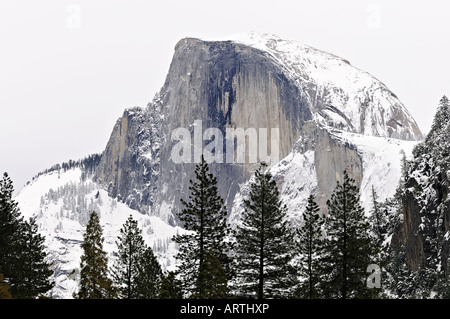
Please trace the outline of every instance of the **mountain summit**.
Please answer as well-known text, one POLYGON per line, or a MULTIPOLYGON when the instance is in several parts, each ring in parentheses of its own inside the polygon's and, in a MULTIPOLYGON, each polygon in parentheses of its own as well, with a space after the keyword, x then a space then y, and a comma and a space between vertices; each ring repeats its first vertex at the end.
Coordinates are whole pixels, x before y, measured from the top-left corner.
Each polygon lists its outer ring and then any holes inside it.
MULTIPOLYGON (((180 209, 180 198, 188 199, 189 180, 194 178, 195 159, 179 163, 174 160, 174 145, 181 145, 175 132, 190 132, 192 139, 187 148, 195 155, 196 147, 207 148, 209 142, 202 139, 209 128, 224 133, 231 129, 253 130, 259 134, 258 143, 270 139, 270 152, 278 149, 277 161, 271 164, 272 173, 278 182, 282 197, 287 203, 292 221, 299 222, 309 194, 315 194, 322 208, 345 169, 359 183, 365 205, 369 205, 368 199, 373 185, 382 199, 392 196, 400 176, 400 159, 411 154, 413 146, 423 137, 418 126, 403 104, 384 84, 371 75, 352 66, 347 60, 296 42, 265 34, 250 33, 221 41, 209 41, 191 38, 182 39, 176 45, 174 55, 163 87, 146 107, 126 109, 115 125, 105 149, 94 162, 78 161, 68 165, 58 165, 33 180, 16 198, 25 216, 34 216, 47 239, 47 244, 57 269, 54 296, 70 297, 75 288, 80 255, 79 242, 90 211, 97 210, 105 229, 105 243, 112 257, 116 232, 130 213, 138 219, 164 268, 173 268, 175 247, 169 239, 183 228, 177 216, 180 209), (277 148, 269 137, 260 134, 263 129, 278 131, 277 148)), ((242 201, 248 191, 247 183, 257 165, 249 160, 250 154, 244 163, 226 160, 210 165, 211 171, 217 176, 220 195, 226 200, 230 223, 239 223, 242 201)), ((237 151, 233 138, 218 144, 214 151, 237 151)))
MULTIPOLYGON (((294 145, 305 132, 305 124, 308 132, 322 128, 367 136, 413 141, 420 140, 422 135, 415 121, 397 97, 381 82, 369 74, 350 65, 346 60, 299 43, 264 34, 251 33, 226 41, 209 41, 187 38, 178 42, 164 86, 147 108, 127 110, 115 126, 96 174, 97 181, 108 188, 110 195, 126 203, 132 208, 160 216, 173 225, 177 224, 176 212, 180 194, 187 194, 188 183, 192 176, 194 164, 174 164, 170 157, 174 142, 170 140, 172 132, 178 128, 188 128, 193 135, 195 120, 201 120, 204 128, 218 128, 224 132, 228 128, 256 129, 265 128, 279 128, 279 160, 291 154, 294 145)), ((218 164, 211 168, 219 178, 221 194, 226 199, 228 208, 232 207, 235 194, 239 191, 239 183, 245 182, 251 173, 252 165, 218 164)), ((354 176, 358 181, 362 176, 354 176)))
POLYGON ((276 35, 256 33, 251 33, 238 35, 230 38, 231 42, 245 45, 249 47, 261 50, 271 60, 280 67, 281 72, 300 89, 301 96, 305 98, 316 122, 348 131, 367 135, 397 138, 407 140, 419 140, 423 137, 417 124, 400 100, 381 82, 371 75, 352 66, 348 60, 297 42, 282 38, 276 35))

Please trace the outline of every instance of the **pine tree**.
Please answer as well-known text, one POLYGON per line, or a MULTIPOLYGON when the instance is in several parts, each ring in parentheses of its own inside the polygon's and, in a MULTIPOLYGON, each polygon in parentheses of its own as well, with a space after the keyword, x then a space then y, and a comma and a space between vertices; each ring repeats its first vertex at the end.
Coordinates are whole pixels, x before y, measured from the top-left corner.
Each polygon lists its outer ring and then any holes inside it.
POLYGON ((205 255, 205 258, 200 268, 196 286, 193 296, 190 297, 200 299, 224 299, 228 297, 228 290, 226 273, 219 260, 212 252, 210 249, 205 255))
POLYGON ((182 285, 181 281, 176 278, 176 274, 173 272, 167 272, 169 273, 165 276, 164 276, 161 284, 160 299, 183 299, 182 285))
POLYGON ((142 232, 138 225, 137 221, 130 215, 128 219, 121 229, 120 231, 120 235, 116 244, 118 248, 118 258, 114 264, 113 275, 115 285, 119 288, 119 297, 125 299, 135 299, 139 297, 138 292, 138 287, 139 283, 137 279, 139 272, 139 264, 146 248, 146 246, 142 236, 142 232))
MULTIPOLYGON (((391 198, 386 199, 384 203, 379 203, 379 207, 382 211, 382 215, 386 218, 384 241, 379 252, 381 266, 383 267, 382 272, 383 292, 382 297, 391 296, 398 296, 401 298, 400 294, 403 289, 403 282, 407 281, 410 275, 405 263, 405 247, 398 239, 398 234, 402 226, 403 221, 402 204, 401 198, 404 185, 404 180, 401 179, 397 188, 395 195, 391 198), (390 240, 385 239, 390 238, 390 240)), ((375 243, 377 244, 376 235, 375 237, 375 243)), ((372 231, 374 226, 372 222, 372 231)), ((408 174, 404 174, 405 178, 408 174)))
POLYGON ((384 212, 378 200, 378 196, 372 184, 372 209, 369 216, 369 222, 371 226, 371 230, 376 240, 377 245, 381 246, 385 238, 386 233, 386 229, 387 219, 385 215, 384 217, 384 212))
POLYGON ((393 208, 388 206, 392 204, 388 201, 381 203, 378 200, 378 196, 373 185, 372 188, 372 208, 369 215, 368 221, 370 225, 371 235, 373 239, 373 243, 377 252, 376 263, 380 268, 382 272, 382 276, 384 280, 387 280, 387 274, 385 270, 389 258, 388 255, 389 244, 386 240, 388 237, 389 225, 388 227, 389 219, 388 215, 394 215, 394 213, 389 211, 393 208))
POLYGON ((81 246, 83 250, 83 255, 81 256, 80 273, 80 289, 76 297, 80 299, 110 299, 116 297, 116 292, 111 279, 108 276, 108 263, 107 254, 103 249, 103 244, 104 240, 103 235, 103 230, 100 224, 99 218, 96 212, 92 212, 83 237, 84 240, 81 246))
POLYGON ((19 253, 21 249, 19 246, 21 230, 23 223, 23 219, 20 214, 17 204, 13 199, 13 193, 14 191, 13 184, 7 173, 4 173, 3 178, 0 182, 0 267, 2 270, 5 277, 5 281, 11 285, 19 279, 16 266, 20 264, 20 257, 19 253))
POLYGON ((45 262, 47 255, 44 249, 44 238, 38 234, 38 228, 34 221, 25 222, 21 216, 17 203, 12 199, 13 191, 14 191, 12 182, 7 173, 4 173, 3 180, 0 181, 0 268, 4 270, 5 281, 11 289, 9 291, 14 298, 21 299, 30 299, 43 297, 53 286, 49 279, 53 272, 49 269, 50 265, 45 262))
POLYGON ((320 293, 318 285, 320 282, 320 269, 319 258, 323 244, 322 229, 324 222, 323 218, 318 211, 320 210, 314 199, 314 195, 309 195, 308 202, 305 212, 303 214, 303 226, 297 230, 297 236, 299 239, 297 245, 297 250, 299 254, 298 271, 300 277, 304 279, 300 285, 297 293, 300 298, 316 299, 320 297, 320 293))
POLYGON ((436 296, 434 297, 441 299, 450 299, 450 282, 449 278, 446 278, 445 277, 437 279, 433 288, 433 291, 436 292, 436 296))
POLYGON ((293 283, 293 268, 291 264, 293 249, 293 233, 286 218, 287 209, 280 199, 280 195, 276 183, 267 169, 267 165, 263 163, 255 173, 254 179, 251 183, 249 198, 244 201, 245 207, 242 218, 242 225, 237 226, 235 234, 237 246, 236 252, 238 277, 242 291, 248 294, 256 294, 257 299, 285 297, 293 293, 288 291, 293 283))
POLYGON ((325 229, 327 237, 324 243, 324 248, 321 260, 324 275, 322 287, 326 298, 339 298, 343 299, 358 298, 367 298, 374 297, 377 293, 376 289, 369 289, 366 284, 367 274, 367 267, 374 262, 376 251, 369 235, 369 225, 365 218, 364 211, 360 204, 359 190, 354 181, 348 175, 344 170, 344 180, 342 184, 338 183, 331 197, 327 202, 328 210, 328 216, 325 225, 325 229))
POLYGON ((429 259, 424 256, 421 259, 421 263, 417 271, 413 273, 414 275, 412 282, 412 286, 414 287, 414 298, 421 298, 419 299, 429 298, 431 295, 433 287, 437 281, 439 276, 439 272, 433 267, 429 267, 429 259))
POLYGON ((20 257, 21 263, 15 266, 20 274, 19 279, 15 281, 14 297, 18 299, 31 299, 45 297, 45 294, 53 288, 54 284, 50 278, 54 272, 50 268, 51 265, 46 261, 47 257, 47 254, 44 249, 45 238, 39 234, 37 225, 34 219, 30 219, 29 222, 25 222, 22 226, 22 230, 20 246, 21 246, 20 257))
POLYGON ((434 146, 437 140, 441 134, 443 129, 450 121, 450 103, 447 97, 443 96, 440 101, 439 105, 433 120, 432 126, 429 133, 427 135, 425 141, 425 145, 434 146))
POLYGON ((420 253, 415 256, 408 249, 409 255, 419 265, 417 270, 409 270, 406 264, 406 258, 405 239, 396 240, 395 245, 389 249, 387 269, 390 275, 388 282, 391 293, 401 298, 425 298, 430 296, 441 297, 447 295, 448 279, 448 245, 447 226, 449 203, 445 196, 449 189, 450 147, 450 103, 445 95, 440 101, 430 132, 426 136, 425 141, 416 145, 413 150, 413 158, 409 160, 403 159, 402 176, 395 198, 388 201, 384 206, 394 203, 396 214, 389 214, 389 220, 387 224, 388 236, 402 237, 402 227, 418 227, 412 230, 420 243, 420 253), (405 213, 406 208, 412 220, 418 220, 420 225, 404 225, 407 221, 399 220, 405 213))
POLYGON ((389 261, 386 268, 389 274, 387 282, 387 288, 391 294, 399 298, 408 298, 412 295, 413 291, 411 288, 411 273, 408 269, 406 265, 405 258, 405 248, 403 244, 398 246, 392 247, 389 251, 389 261))
POLYGON ((139 260, 138 267, 138 273, 136 279, 136 292, 137 298, 142 299, 158 299, 159 297, 163 275, 161 267, 158 261, 151 248, 147 247, 143 253, 139 260))
POLYGON ((184 224, 184 228, 190 233, 175 236, 173 239, 179 246, 179 251, 176 257, 180 263, 178 272, 183 281, 183 288, 186 294, 193 293, 198 276, 200 268, 204 260, 206 252, 210 249, 216 257, 217 257, 227 273, 227 278, 230 279, 232 275, 231 260, 228 255, 232 245, 227 240, 230 231, 226 218, 227 213, 224 201, 218 194, 217 183, 217 179, 208 171, 210 170, 202 155, 201 161, 195 168, 196 181, 190 181, 190 190, 189 201, 181 200, 184 207, 179 217, 184 224))

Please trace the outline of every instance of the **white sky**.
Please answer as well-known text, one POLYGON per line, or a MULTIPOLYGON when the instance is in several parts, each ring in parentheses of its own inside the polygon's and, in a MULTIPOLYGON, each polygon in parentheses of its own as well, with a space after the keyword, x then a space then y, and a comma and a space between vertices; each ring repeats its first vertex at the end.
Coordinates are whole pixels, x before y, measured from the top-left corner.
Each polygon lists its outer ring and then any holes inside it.
POLYGON ((175 44, 183 37, 216 38, 221 39, 234 34, 251 31, 274 33, 335 54, 349 60, 353 65, 374 75, 387 85, 405 104, 416 120, 424 133, 428 131, 439 100, 445 94, 450 95, 450 1, 367 1, 363 0, 333 1, 300 1, 196 0, 192 1, 86 0, 0 0, 0 104, 1 112, 0 135, 0 173, 8 171, 18 190, 37 173, 57 163, 103 151, 113 127, 125 108, 135 106, 145 106, 162 86, 170 64, 175 44))

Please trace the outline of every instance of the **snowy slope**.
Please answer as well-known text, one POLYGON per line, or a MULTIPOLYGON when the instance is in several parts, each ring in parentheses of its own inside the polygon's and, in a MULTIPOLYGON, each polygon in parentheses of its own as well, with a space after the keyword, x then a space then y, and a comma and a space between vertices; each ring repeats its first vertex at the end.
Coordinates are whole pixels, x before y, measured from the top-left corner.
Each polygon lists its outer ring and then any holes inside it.
POLYGON ((419 142, 411 141, 405 141, 397 139, 363 135, 329 129, 335 138, 348 143, 356 147, 363 160, 363 179, 361 185, 361 201, 366 210, 366 214, 371 208, 371 196, 372 184, 377 194, 381 202, 394 195, 401 176, 401 164, 404 155, 409 160, 412 156, 413 147, 419 142))
POLYGON ((51 294, 53 298, 72 298, 73 292, 77 291, 77 282, 82 251, 80 246, 89 217, 90 211, 95 211, 99 214, 105 240, 104 248, 108 253, 110 267, 113 263, 117 237, 122 226, 131 214, 143 231, 143 236, 147 244, 152 247, 159 260, 163 270, 172 270, 175 266, 174 254, 176 250, 171 237, 184 230, 178 227, 173 227, 162 221, 159 217, 144 215, 109 197, 106 191, 90 179, 82 180, 82 172, 78 167, 63 173, 54 172, 42 175, 21 190, 15 199, 19 204, 22 214, 26 218, 36 218, 40 233, 46 238, 45 244, 51 260, 53 262, 54 278, 56 285, 51 294))
MULTIPOLYGON (((378 201, 383 201, 394 196, 401 176, 401 165, 403 156, 409 159, 412 155, 412 151, 417 142, 413 141, 405 141, 396 139, 363 135, 334 129, 329 127, 328 129, 334 139, 347 143, 356 148, 363 161, 363 176, 360 189, 361 203, 367 216, 372 208, 371 196, 373 186, 378 196, 378 201)), ((302 224, 301 216, 306 206, 310 194, 317 195, 317 181, 314 155, 314 151, 309 150, 303 153, 294 147, 293 151, 277 165, 269 170, 279 185, 281 198, 288 208, 288 218, 294 227, 302 224)), ((241 185, 241 191, 235 198, 229 221, 233 224, 239 223, 243 209, 243 201, 249 194, 249 181, 241 185)), ((301 138, 296 144, 302 143, 301 138)))

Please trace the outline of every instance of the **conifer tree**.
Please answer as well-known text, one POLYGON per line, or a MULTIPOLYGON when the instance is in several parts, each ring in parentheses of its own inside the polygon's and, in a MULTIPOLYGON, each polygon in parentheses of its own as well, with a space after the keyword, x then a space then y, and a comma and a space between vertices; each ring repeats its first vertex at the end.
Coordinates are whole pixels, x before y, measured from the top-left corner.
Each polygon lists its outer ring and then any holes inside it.
POLYGON ((120 235, 116 244, 118 248, 118 258, 114 265, 113 274, 114 282, 119 291, 119 297, 125 299, 135 299, 139 297, 138 290, 139 281, 137 280, 139 273, 139 264, 146 249, 146 246, 142 236, 142 232, 138 225, 137 221, 130 215, 126 222, 120 230, 120 235))
POLYGON ((50 264, 46 261, 47 255, 44 249, 44 244, 45 238, 38 233, 38 228, 34 219, 30 219, 28 222, 23 223, 20 244, 21 248, 20 255, 20 264, 16 265, 18 271, 20 275, 18 279, 15 280, 14 293, 14 297, 18 299, 31 299, 44 297, 47 292, 53 288, 54 284, 50 278, 54 272, 50 268, 50 264))
POLYGON ((368 222, 365 218, 364 211, 360 204, 359 190, 354 180, 349 177, 347 172, 344 170, 344 180, 342 184, 338 183, 331 197, 327 202, 328 210, 328 216, 325 225, 325 229, 327 237, 324 243, 324 249, 321 259, 321 263, 323 267, 323 290, 325 298, 337 298, 341 299, 360 298, 368 298, 375 297, 378 292, 376 289, 369 289, 366 284, 367 274, 367 267, 375 262, 376 250, 369 235, 370 230, 368 222))
POLYGON ((16 202, 13 199, 13 194, 14 190, 12 181, 6 172, 5 172, 1 181, 0 179, 0 267, 2 270, 5 277, 5 281, 11 284, 18 279, 17 268, 16 266, 20 264, 20 257, 19 253, 21 249, 19 246, 22 227, 23 223, 23 219, 20 215, 20 212, 16 202))
POLYGON ((440 101, 435 115, 433 121, 430 131, 427 135, 425 139, 425 145, 432 146, 436 145, 436 142, 439 138, 442 132, 442 130, 450 121, 450 103, 447 97, 443 96, 440 101))
POLYGON ((139 259, 138 268, 138 273, 136 279, 136 291, 137 298, 142 299, 158 299, 159 297, 163 275, 161 267, 158 261, 151 248, 147 247, 139 259))
POLYGON ((117 293, 113 285, 112 281, 108 276, 108 263, 107 254, 103 249, 103 244, 104 240, 103 235, 103 230, 100 224, 99 218, 96 212, 92 212, 83 237, 84 240, 81 246, 83 250, 83 255, 81 256, 80 273, 80 289, 76 297, 80 299, 109 299, 117 297, 117 293))
POLYGON ((232 245, 226 240, 230 232, 226 217, 227 213, 224 201, 218 194, 217 183, 217 179, 209 171, 209 167, 202 155, 201 161, 195 168, 196 181, 191 180, 189 189, 191 193, 188 201, 181 199, 182 204, 184 207, 179 217, 184 224, 184 228, 190 233, 175 236, 173 239, 179 246, 179 251, 176 257, 180 263, 178 270, 179 275, 183 282, 183 289, 186 294, 190 294, 194 292, 200 268, 204 260, 206 252, 209 250, 217 257, 224 268, 228 279, 232 276, 231 259, 228 255, 232 245))
POLYGON ((161 285, 160 295, 160 299, 182 299, 183 297, 182 286, 182 282, 176 278, 176 276, 175 272, 167 272, 169 273, 165 276, 163 278, 161 285))
POLYGON ((389 251, 389 261, 386 268, 390 276, 388 277, 387 284, 387 288, 391 294, 397 297, 402 299, 411 297, 413 293, 412 285, 411 274, 406 265, 405 258, 405 249, 404 245, 400 245, 395 247, 391 247, 389 251))
MULTIPOLYGON (((406 281, 409 276, 409 272, 405 263, 405 250, 404 245, 399 242, 398 237, 398 233, 402 226, 403 220, 401 196, 402 190, 404 186, 404 179, 401 178, 397 187, 395 195, 381 203, 377 202, 382 215, 385 218, 384 235, 377 239, 377 235, 374 236, 374 244, 378 246, 378 260, 376 263, 382 267, 382 279, 383 292, 381 295, 382 298, 389 296, 399 296, 400 287, 400 283, 406 281), (381 238, 382 244, 379 243, 381 238)), ((373 208, 369 219, 373 233, 376 233, 374 218, 374 211, 373 208)), ((406 177, 408 174, 401 174, 406 177)), ((408 160, 404 159, 405 163, 408 160)))
POLYGON ((17 204, 12 198, 14 189, 12 182, 7 173, 4 173, 3 178, 0 182, 0 266, 3 270, 5 280, 10 288, 9 291, 14 298, 21 299, 29 299, 43 297, 53 286, 50 280, 51 273, 50 266, 45 260, 47 255, 44 249, 44 238, 38 232, 37 226, 33 219, 26 223, 22 218, 17 204))
POLYGON ((288 291, 294 282, 293 269, 291 263, 293 251, 293 233, 286 218, 287 208, 280 199, 280 195, 276 184, 267 168, 264 162, 255 173, 254 179, 251 183, 249 198, 244 201, 245 207, 242 218, 242 225, 237 226, 235 234, 237 247, 236 254, 238 277, 242 291, 246 294, 255 294, 258 299, 286 297, 293 293, 288 291))
POLYGON ((197 299, 224 299, 228 297, 227 277, 224 269, 220 263, 219 259, 210 250, 206 252, 204 260, 200 268, 196 286, 194 293, 191 297, 197 299))
POLYGON ((319 258, 323 243, 322 229, 324 222, 323 218, 320 214, 318 206, 314 199, 314 195, 309 195, 308 202, 305 212, 303 214, 303 226, 297 230, 298 243, 297 244, 297 250, 299 254, 298 272, 303 281, 300 283, 297 295, 301 298, 315 299, 320 297, 319 285, 320 281, 320 267, 319 258))
POLYGON ((389 258, 387 250, 389 245, 386 241, 388 234, 388 212, 391 208, 386 206, 390 205, 389 200, 382 204, 378 200, 378 196, 373 185, 372 187, 372 208, 368 217, 368 221, 370 225, 371 235, 373 238, 373 243, 377 252, 376 263, 382 271, 383 278, 386 279, 386 273, 384 270, 387 264, 389 258))
POLYGON ((372 232, 376 240, 377 244, 381 246, 382 242, 383 243, 386 232, 386 225, 387 221, 385 216, 383 215, 383 211, 380 204, 378 200, 378 196, 372 184, 372 210, 370 211, 369 220, 371 227, 372 232))
POLYGON ((436 294, 435 298, 444 299, 450 299, 450 279, 448 278, 442 277, 438 279, 437 279, 433 288, 433 291, 437 293, 436 294))

